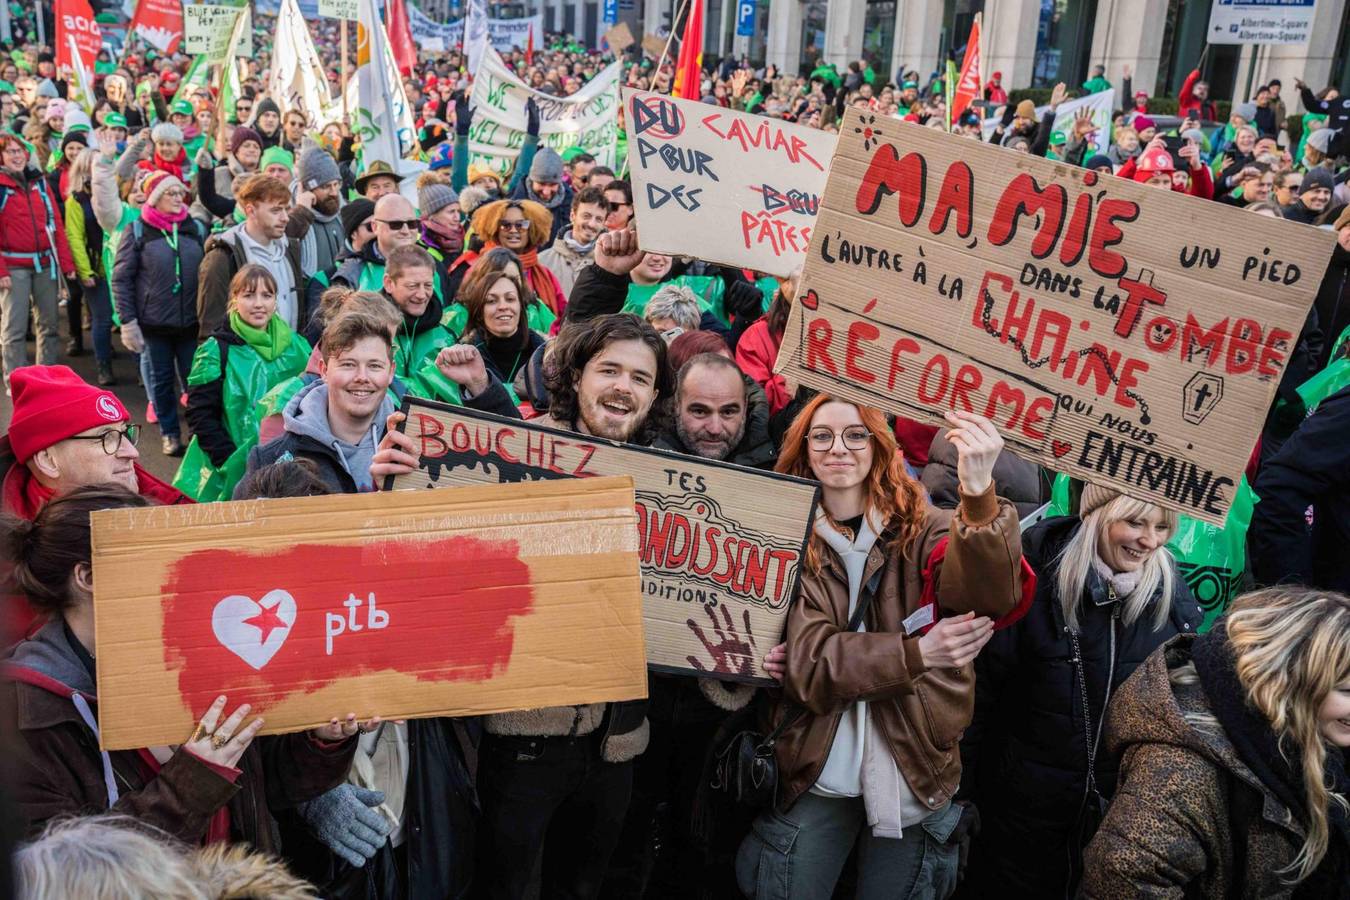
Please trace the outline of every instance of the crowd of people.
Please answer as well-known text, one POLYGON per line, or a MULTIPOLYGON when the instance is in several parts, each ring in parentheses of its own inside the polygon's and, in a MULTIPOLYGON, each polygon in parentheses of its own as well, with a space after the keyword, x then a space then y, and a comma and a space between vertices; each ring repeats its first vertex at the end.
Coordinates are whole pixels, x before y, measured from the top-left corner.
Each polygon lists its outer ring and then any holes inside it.
MULTIPOLYGON (((832 897, 1350 897, 1350 556, 1350 341, 1350 106, 1333 90, 1298 85, 1299 123, 1273 81, 1222 121, 1198 70, 1183 85, 1176 125, 1162 125, 1128 81, 1109 130, 1082 115, 1057 128, 1062 104, 1111 85, 1101 70, 1077 92, 1057 85, 1044 109, 1010 98, 997 72, 971 109, 948 111, 940 82, 908 70, 885 82, 864 62, 785 73, 728 59, 704 71, 703 102, 832 131, 852 106, 1220 203, 1337 231, 1337 246, 1266 421, 1250 475, 1257 496, 1245 593, 1210 630, 1167 542, 1178 530, 1177 513, 1097 485, 1074 485, 1070 515, 1020 523, 1049 499, 1053 474, 1010 452, 988 419, 956 411, 940 429, 806 389, 772 371, 796 295, 795 279, 641 250, 625 163, 598 165, 595 147, 545 147, 531 100, 520 154, 507 176, 470 158, 470 77, 458 52, 427 55, 404 80, 427 169, 409 186, 394 161, 367 158, 345 122, 323 128, 264 92, 269 21, 259 16, 256 57, 230 114, 213 87, 179 90, 189 59, 137 49, 99 57, 92 110, 80 108, 50 49, 19 41, 0 61, 0 279, 4 382, 14 410, 0 448, 5 588, 1 820, 19 823, 14 861, 19 897, 832 897), (365 492, 419 466, 397 406, 409 394, 603 438, 811 479, 822 491, 785 635, 761 660, 776 688, 653 672, 647 699, 457 718, 363 721, 345 709, 310 732, 258 737, 263 721, 223 692, 180 745, 103 752, 99 743, 90 512, 103 509, 365 492), (717 754, 746 730, 762 734, 778 783, 769 803, 751 807, 714 788, 717 754), (139 465, 138 443, 151 427, 179 471, 169 484, 139 465), (91 385, 62 362, 86 352, 86 335, 98 373, 91 385), (144 390, 144 416, 108 388, 136 381, 144 390)), ((609 60, 563 38, 503 56, 529 86, 554 97, 577 93, 609 60)), ((668 92, 674 69, 625 56, 625 84, 668 92)), ((337 29, 322 19, 313 33, 327 60, 338 58, 337 29)))

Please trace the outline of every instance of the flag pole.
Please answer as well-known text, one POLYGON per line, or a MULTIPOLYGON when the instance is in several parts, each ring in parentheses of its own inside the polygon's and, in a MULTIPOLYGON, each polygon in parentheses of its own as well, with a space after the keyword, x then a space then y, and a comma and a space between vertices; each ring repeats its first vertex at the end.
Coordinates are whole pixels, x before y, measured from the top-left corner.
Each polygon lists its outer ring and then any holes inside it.
MULTIPOLYGON (((653 72, 652 88, 655 88, 656 77, 660 72, 665 60, 669 53, 670 47, 674 39, 680 19, 687 11, 690 0, 682 0, 680 7, 672 21, 671 32, 661 55, 653 72)), ((669 89, 673 92, 674 82, 674 77, 672 76, 669 89)))
POLYGON ((344 121, 348 120, 349 114, 347 95, 349 79, 349 71, 348 48, 349 41, 348 20, 344 17, 340 23, 340 37, 341 49, 340 56, 341 64, 340 77, 342 101, 342 109, 344 121))

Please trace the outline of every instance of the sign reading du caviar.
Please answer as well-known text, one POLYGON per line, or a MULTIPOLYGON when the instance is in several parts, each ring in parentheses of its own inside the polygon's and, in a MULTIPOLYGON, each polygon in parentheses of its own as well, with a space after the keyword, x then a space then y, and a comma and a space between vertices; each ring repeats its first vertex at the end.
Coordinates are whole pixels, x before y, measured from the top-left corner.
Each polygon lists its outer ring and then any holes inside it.
POLYGON ((265 734, 312 728, 347 712, 393 718, 465 715, 644 697, 647 685, 631 477, 471 488, 452 491, 366 494, 115 510, 94 513, 92 526, 99 718, 103 748, 120 749, 181 743, 217 696, 227 695, 231 709, 247 701, 265 720, 265 734))
POLYGON ((637 538, 642 574, 643 615, 649 668, 662 671, 717 675, 720 679, 769 683, 761 659, 782 638, 788 609, 797 591, 799 569, 816 502, 817 486, 804 480, 606 440, 409 397, 405 398, 403 431, 417 441, 421 465, 418 471, 391 479, 385 489, 447 487, 456 485, 631 475, 636 485, 637 538))
POLYGON ((1261 215, 1005 149, 851 109, 845 117, 776 371, 811 387, 933 423, 953 408, 989 416, 1014 452, 1030 460, 1212 522, 1222 523, 1333 250, 1334 233, 1261 215))

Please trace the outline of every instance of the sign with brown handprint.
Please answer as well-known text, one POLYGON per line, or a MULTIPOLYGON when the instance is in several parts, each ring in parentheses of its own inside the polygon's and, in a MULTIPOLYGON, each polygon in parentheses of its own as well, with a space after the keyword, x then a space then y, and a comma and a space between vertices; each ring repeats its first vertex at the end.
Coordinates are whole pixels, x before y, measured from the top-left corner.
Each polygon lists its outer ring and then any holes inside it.
POLYGON ((414 473, 390 479, 385 489, 415 489, 626 474, 635 478, 637 525, 648 668, 664 672, 711 675, 725 680, 771 683, 763 667, 763 655, 781 640, 789 607, 796 596, 799 570, 815 509, 818 487, 809 481, 649 448, 625 444, 410 397, 404 401, 402 430, 417 442, 421 467, 414 473))

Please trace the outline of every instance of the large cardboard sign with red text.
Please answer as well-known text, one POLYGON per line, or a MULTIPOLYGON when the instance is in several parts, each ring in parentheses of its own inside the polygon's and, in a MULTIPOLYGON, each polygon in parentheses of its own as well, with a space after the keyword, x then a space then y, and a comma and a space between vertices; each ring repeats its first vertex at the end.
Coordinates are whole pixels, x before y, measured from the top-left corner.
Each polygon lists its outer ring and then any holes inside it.
POLYGON ((351 712, 395 718, 465 715, 645 697, 646 675, 631 477, 473 488, 431 493, 382 493, 108 511, 93 515, 99 717, 103 747, 117 749, 181 743, 217 695, 225 694, 231 710, 246 701, 265 718, 265 733, 299 730, 351 712))
POLYGON ((849 110, 844 121, 802 280, 776 368, 790 379, 915 419, 937 422, 949 408, 969 409, 992 418, 1012 451, 1037 463, 1221 524, 1331 255, 1336 236, 1327 231, 1275 219, 913 125, 849 110))
POLYGON ((756 115, 653 93, 624 89, 624 107, 629 134, 628 155, 640 244, 644 250, 692 257, 787 276, 802 265, 837 138, 834 134, 756 115))
POLYGON ((814 514, 817 486, 805 480, 597 438, 407 396, 402 407, 407 417, 401 428, 418 443, 421 469, 389 480, 385 489, 445 487, 464 484, 583 478, 620 474, 631 475, 636 485, 637 538, 642 572, 642 593, 648 664, 654 670, 695 674, 715 673, 720 680, 770 683, 761 663, 764 654, 781 640, 788 610, 796 594, 800 564, 814 514))

